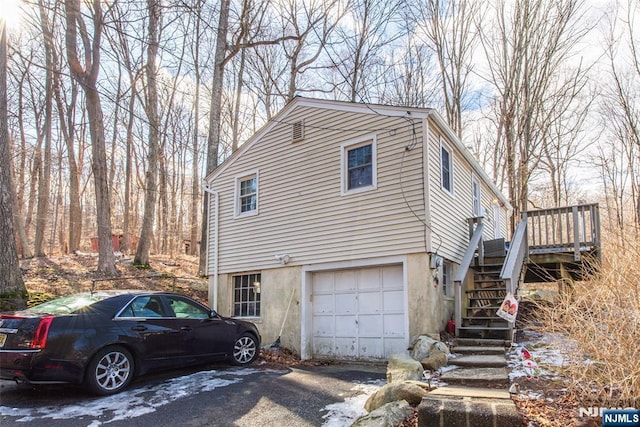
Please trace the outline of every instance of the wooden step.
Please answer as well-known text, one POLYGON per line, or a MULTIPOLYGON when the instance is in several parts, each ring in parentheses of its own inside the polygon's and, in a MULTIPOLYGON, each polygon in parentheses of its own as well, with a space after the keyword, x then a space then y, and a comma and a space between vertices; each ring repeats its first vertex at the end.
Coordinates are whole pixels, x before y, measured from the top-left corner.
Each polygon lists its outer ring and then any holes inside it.
POLYGON ((502 367, 498 368, 477 368, 455 369, 448 371, 440 376, 440 380, 449 384, 455 384, 471 386, 477 386, 499 388, 506 388, 509 383, 508 373, 506 368, 502 367))
POLYGON ((503 353, 493 354, 473 354, 463 355, 452 360, 452 364, 462 367, 489 368, 498 368, 508 366, 504 352, 503 353))
POLYGON ((507 340, 499 339, 489 339, 467 338, 457 338, 455 341, 456 346, 465 346, 488 347, 500 347, 505 348, 511 346, 511 341, 507 340))
POLYGON ((468 297, 469 301, 488 300, 497 300, 501 301, 504 300, 505 296, 475 296, 471 297, 468 297))
POLYGON ((460 326, 459 328, 460 330, 471 331, 508 331, 512 329, 508 326, 490 326, 476 325, 473 325, 469 326, 460 326))
POLYGON ((468 307, 465 309, 470 310, 477 310, 475 311, 482 310, 493 310, 497 311, 500 307, 498 306, 494 306, 490 305, 492 306, 478 306, 468 307))
MULTIPOLYGON (((459 346, 454 346, 452 351, 455 353, 465 354, 488 355, 495 354, 504 356, 506 351, 504 346, 479 346, 469 345, 465 346, 461 345, 459 346)), ((455 364, 455 360, 452 359, 452 364, 455 364)))
POLYGON ((495 288, 479 288, 471 289, 464 291, 467 293, 471 293, 481 291, 499 292, 503 292, 506 293, 506 288, 502 287, 503 288, 497 288, 493 287, 495 288))

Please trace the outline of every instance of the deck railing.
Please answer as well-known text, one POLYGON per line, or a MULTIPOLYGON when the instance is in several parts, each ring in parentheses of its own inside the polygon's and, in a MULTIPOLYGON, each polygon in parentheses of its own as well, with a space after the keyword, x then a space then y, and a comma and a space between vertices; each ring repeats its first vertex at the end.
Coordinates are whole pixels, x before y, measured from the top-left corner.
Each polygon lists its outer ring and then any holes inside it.
POLYGON ((465 287, 465 282, 469 269, 478 249, 482 247, 482 240, 484 227, 481 218, 474 218, 469 220, 470 241, 462 261, 458 269, 454 278, 455 292, 455 313, 456 337, 459 333, 459 328, 462 324, 463 298, 465 287))
POLYGON ((601 247, 599 209, 598 204, 585 204, 575 206, 529 211, 523 213, 523 218, 527 220, 528 241, 530 254, 553 253, 573 253, 576 261, 580 260, 581 252, 588 251, 596 251, 601 247))
POLYGON ((499 277, 504 281, 507 291, 515 294, 519 283, 524 263, 528 255, 529 250, 527 232, 527 220, 523 218, 518 225, 513 235, 511 243, 501 272, 499 277))

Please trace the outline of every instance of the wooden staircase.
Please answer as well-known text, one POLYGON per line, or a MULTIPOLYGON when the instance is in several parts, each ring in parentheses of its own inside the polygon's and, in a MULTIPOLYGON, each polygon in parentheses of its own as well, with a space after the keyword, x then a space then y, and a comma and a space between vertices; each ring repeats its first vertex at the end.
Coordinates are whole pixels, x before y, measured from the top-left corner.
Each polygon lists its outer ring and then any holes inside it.
POLYGON ((462 319, 462 323, 459 329, 459 337, 490 339, 511 339, 506 334, 510 332, 511 328, 505 320, 497 316, 496 312, 507 294, 505 283, 500 277, 504 262, 504 258, 492 258, 492 263, 471 268, 473 273, 473 284, 471 288, 465 290, 465 296, 466 302, 462 319))
POLYGON ((518 299, 520 283, 531 281, 537 282, 562 280, 567 281, 580 280, 586 265, 591 272, 600 258, 600 232, 599 209, 597 204, 581 205, 524 212, 522 218, 516 227, 507 248, 503 239, 483 240, 484 226, 482 217, 468 218, 469 244, 454 278, 456 337, 488 339, 493 338, 511 341, 515 324, 507 322, 495 314, 509 291, 518 299))

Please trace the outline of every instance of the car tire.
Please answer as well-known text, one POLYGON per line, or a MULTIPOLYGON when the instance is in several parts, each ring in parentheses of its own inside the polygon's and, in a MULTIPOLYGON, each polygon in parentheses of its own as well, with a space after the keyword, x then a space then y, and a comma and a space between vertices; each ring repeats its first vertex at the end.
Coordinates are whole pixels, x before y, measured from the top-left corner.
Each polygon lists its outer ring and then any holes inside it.
POLYGON ((234 365, 248 365, 257 359, 259 355, 259 345, 255 336, 249 333, 245 333, 238 338, 234 343, 231 360, 234 365))
POLYGON ((135 365, 131 353, 123 347, 119 346, 110 346, 99 351, 92 359, 86 370, 85 377, 85 386, 93 393, 99 395, 109 395, 117 393, 127 387, 133 378, 135 365))

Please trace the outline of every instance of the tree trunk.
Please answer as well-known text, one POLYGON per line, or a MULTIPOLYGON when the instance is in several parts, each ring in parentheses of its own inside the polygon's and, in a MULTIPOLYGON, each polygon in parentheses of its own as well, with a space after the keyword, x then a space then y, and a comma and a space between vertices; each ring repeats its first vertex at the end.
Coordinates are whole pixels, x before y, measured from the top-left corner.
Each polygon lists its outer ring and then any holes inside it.
POLYGON ((159 149, 159 121, 157 108, 158 100, 156 59, 159 45, 158 34, 160 15, 160 6, 157 0, 147 0, 149 16, 149 28, 146 71, 147 81, 147 88, 146 110, 149 123, 149 145, 144 211, 142 228, 134 261, 134 265, 148 266, 150 251, 153 239, 153 233, 157 193, 157 176, 159 149))
POLYGON ((12 187, 11 166, 8 128, 7 123, 8 116, 7 107, 7 37, 5 24, 0 16, 0 311, 12 310, 24 308, 26 304, 27 294, 18 260, 13 225, 13 210, 10 195, 16 191, 12 187))
MULTIPOLYGON (((209 174, 215 170, 218 164, 218 158, 220 134, 220 125, 222 98, 222 89, 223 83, 227 35, 230 5, 230 0, 221 0, 219 22, 218 26, 214 64, 213 82, 209 122, 209 130, 207 152, 206 174, 209 174)), ((208 232, 208 206, 209 194, 205 191, 203 199, 203 209, 199 269, 199 275, 205 275, 208 232)))
POLYGON ((49 200, 51 185, 51 151, 52 129, 53 97, 53 71, 54 67, 53 58, 53 36, 46 11, 41 0, 39 2, 40 22, 43 35, 43 42, 45 50, 45 66, 46 70, 45 85, 45 112, 43 125, 44 143, 43 163, 40 172, 38 187, 38 192, 36 216, 36 227, 34 245, 34 252, 37 257, 45 256, 44 245, 44 238, 49 216, 49 200))
POLYGON ((132 91, 129 103, 129 117, 127 125, 126 151, 125 168, 124 208, 123 209, 123 235, 121 251, 124 253, 130 252, 132 248, 132 243, 130 238, 131 232, 130 217, 131 219, 131 187, 132 165, 133 128, 135 116, 134 111, 136 92, 134 83, 132 79, 132 91))
POLYGON ((66 48, 71 74, 83 88, 86 98, 86 105, 92 145, 92 168, 96 201, 96 211, 99 247, 99 251, 97 271, 102 274, 116 276, 118 272, 115 266, 115 257, 113 247, 111 227, 110 190, 109 192, 104 121, 99 92, 96 84, 100 66, 100 42, 103 28, 101 0, 92 0, 93 23, 93 37, 92 41, 86 31, 87 26, 80 20, 84 19, 80 12, 80 0, 68 0, 64 3, 66 18, 66 48), (85 48, 91 47, 90 51, 84 52, 85 66, 81 64, 78 58, 77 42, 78 28, 85 48))

